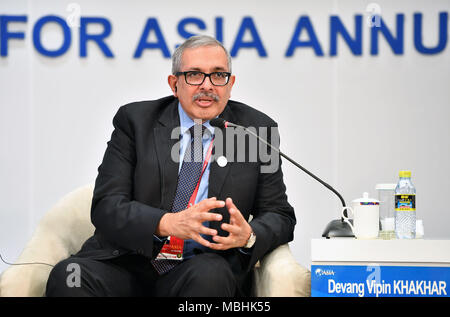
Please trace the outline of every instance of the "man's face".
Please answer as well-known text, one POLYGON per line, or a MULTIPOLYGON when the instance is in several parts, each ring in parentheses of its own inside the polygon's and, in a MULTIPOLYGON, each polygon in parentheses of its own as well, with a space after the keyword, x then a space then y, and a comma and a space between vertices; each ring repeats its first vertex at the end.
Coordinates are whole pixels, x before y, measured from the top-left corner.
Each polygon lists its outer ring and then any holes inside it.
MULTIPOLYGON (((223 86, 214 86, 211 82, 209 77, 205 78, 204 82, 200 85, 191 85, 186 83, 184 75, 176 76, 170 75, 168 79, 169 84, 174 94, 178 98, 183 109, 191 119, 202 119, 202 121, 206 121, 216 117, 223 111, 230 97, 232 87, 235 80, 235 75, 231 76, 227 85, 223 86)), ((212 72, 229 72, 226 52, 219 46, 202 46, 204 47, 190 48, 185 49, 182 56, 181 72, 190 71, 200 71, 208 74, 212 72)))

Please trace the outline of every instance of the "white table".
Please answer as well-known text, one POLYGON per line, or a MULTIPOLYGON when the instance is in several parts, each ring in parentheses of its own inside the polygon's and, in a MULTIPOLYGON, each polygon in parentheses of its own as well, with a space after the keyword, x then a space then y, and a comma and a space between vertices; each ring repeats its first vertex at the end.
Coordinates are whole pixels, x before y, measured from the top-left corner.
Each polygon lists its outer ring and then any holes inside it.
POLYGON ((312 296, 446 296, 450 296, 450 240, 428 240, 424 239, 402 240, 360 240, 352 238, 335 238, 333 239, 312 239, 311 244, 311 282, 312 296))

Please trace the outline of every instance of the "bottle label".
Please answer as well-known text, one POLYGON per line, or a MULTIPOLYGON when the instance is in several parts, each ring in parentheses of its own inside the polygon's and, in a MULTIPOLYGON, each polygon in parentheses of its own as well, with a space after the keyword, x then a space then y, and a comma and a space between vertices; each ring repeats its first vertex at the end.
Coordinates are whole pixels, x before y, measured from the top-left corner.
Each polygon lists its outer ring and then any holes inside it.
POLYGON ((395 210, 398 211, 414 211, 416 210, 415 201, 415 195, 405 195, 399 194, 401 195, 395 195, 395 210))

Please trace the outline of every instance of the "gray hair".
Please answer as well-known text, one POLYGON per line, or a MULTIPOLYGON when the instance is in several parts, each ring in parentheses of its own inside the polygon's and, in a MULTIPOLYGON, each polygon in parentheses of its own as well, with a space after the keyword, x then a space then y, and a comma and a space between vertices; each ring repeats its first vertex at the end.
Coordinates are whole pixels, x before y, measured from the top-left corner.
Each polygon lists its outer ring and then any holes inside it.
POLYGON ((172 74, 174 75, 181 70, 181 65, 182 55, 185 49, 190 48, 194 48, 206 46, 218 46, 222 47, 226 54, 227 55, 228 67, 229 72, 231 72, 231 57, 229 53, 225 47, 218 41, 214 38, 210 36, 204 35, 196 35, 198 36, 193 36, 186 40, 184 43, 177 47, 173 54, 172 59, 172 74))

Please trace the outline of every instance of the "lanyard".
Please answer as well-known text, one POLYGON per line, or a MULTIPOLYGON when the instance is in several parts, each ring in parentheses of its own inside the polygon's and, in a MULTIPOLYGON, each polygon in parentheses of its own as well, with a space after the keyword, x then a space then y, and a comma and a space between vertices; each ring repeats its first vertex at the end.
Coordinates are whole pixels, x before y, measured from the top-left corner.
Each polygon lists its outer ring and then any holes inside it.
POLYGON ((204 171, 205 171, 209 161, 211 157, 214 139, 214 135, 210 143, 207 154, 203 163, 202 170, 201 174, 199 178, 195 189, 189 200, 188 205, 188 207, 190 207, 194 205, 198 193, 199 187, 204 171))

